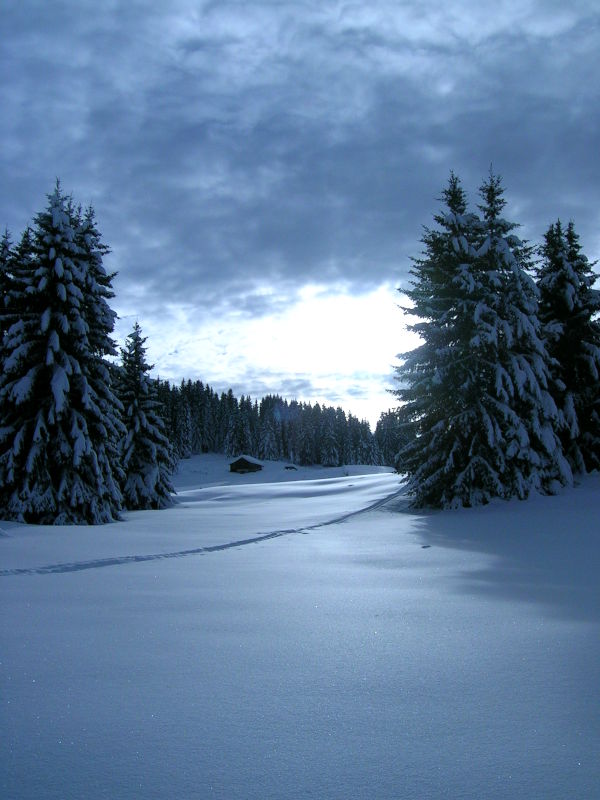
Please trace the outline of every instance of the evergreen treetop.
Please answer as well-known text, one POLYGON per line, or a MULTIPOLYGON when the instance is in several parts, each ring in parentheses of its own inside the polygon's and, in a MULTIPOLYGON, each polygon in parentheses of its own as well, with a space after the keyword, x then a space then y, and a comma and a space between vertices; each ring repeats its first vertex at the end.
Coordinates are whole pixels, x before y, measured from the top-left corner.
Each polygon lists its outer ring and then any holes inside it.
POLYGON ((123 494, 125 506, 130 509, 160 509, 172 505, 173 488, 171 484, 171 477, 175 464, 171 446, 165 434, 164 425, 160 412, 161 405, 158 399, 156 384, 147 374, 153 368, 146 360, 145 339, 142 335, 140 325, 136 322, 122 351, 122 364, 119 394, 123 407, 123 416, 126 432, 121 448, 121 457, 124 473, 123 494))
POLYGON ((558 220, 547 229, 540 252, 542 258, 537 274, 540 297, 539 311, 545 343, 551 358, 552 391, 558 405, 560 414, 560 434, 565 453, 573 469, 579 473, 600 467, 600 324, 597 318, 600 307, 600 297, 593 287, 596 277, 587 258, 583 253, 573 221, 564 230, 562 222, 558 220))

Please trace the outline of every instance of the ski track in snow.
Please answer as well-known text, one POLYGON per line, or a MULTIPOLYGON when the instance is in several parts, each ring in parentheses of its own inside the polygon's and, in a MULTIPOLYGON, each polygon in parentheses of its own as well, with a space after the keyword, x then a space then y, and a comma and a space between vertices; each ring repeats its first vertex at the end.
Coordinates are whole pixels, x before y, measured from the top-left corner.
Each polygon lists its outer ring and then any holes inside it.
POLYGON ((66 573, 128 564, 171 559, 217 552, 262 542, 292 534, 307 533, 331 525, 340 523, 364 513, 377 509, 404 493, 404 488, 386 496, 363 508, 326 521, 303 527, 278 530, 265 533, 260 533, 252 537, 221 544, 165 553, 158 553, 142 555, 132 555, 75 562, 54 564, 39 567, 15 568, 0 570, 0 577, 6 577, 18 575, 38 575, 66 573))

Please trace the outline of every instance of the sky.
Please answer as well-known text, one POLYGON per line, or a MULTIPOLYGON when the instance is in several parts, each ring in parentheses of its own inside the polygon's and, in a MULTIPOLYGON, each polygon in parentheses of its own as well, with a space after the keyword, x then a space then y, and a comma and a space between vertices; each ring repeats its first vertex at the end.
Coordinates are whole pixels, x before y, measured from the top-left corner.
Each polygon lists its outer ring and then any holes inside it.
POLYGON ((457 2, 372 0, 368 3, 320 0, 152 0, 39 0, 1 0, 3 34, 0 40, 0 225, 17 237, 45 203, 57 177, 78 203, 94 205, 99 229, 112 251, 105 264, 115 277, 116 339, 121 346, 137 319, 142 328, 155 375, 174 381, 190 378, 257 399, 268 393, 345 408, 372 423, 395 402, 390 394, 399 353, 416 346, 400 307, 413 257, 420 255, 423 225, 431 225, 451 169, 459 175, 474 207, 490 165, 504 179, 507 217, 521 225, 521 236, 537 243, 553 220, 573 220, 589 259, 600 257, 600 8, 596 0, 464 0, 457 2))

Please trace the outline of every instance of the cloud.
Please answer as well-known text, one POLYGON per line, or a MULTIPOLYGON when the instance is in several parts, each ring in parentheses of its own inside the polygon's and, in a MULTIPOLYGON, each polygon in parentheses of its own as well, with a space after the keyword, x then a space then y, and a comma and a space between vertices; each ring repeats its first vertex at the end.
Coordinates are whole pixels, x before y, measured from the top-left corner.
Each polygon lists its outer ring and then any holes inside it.
POLYGON ((582 12, 557 10, 547 22, 547 5, 504 3, 491 12, 471 3, 441 12, 437 3, 419 4, 419 9, 381 1, 365 9, 358 4, 334 3, 322 10, 309 3, 181 3, 108 6, 104 12, 88 4, 64 5, 50 14, 46 3, 37 7, 36 23, 14 7, 16 34, 7 47, 16 84, 12 86, 15 131, 8 139, 23 159, 33 157, 38 182, 59 171, 78 196, 92 194, 122 272, 136 281, 163 273, 174 299, 205 283, 227 287, 242 273, 258 280, 354 280, 361 289, 387 278, 434 209, 435 198, 451 167, 478 182, 492 160, 506 177, 508 189, 533 198, 552 185, 552 173, 589 193, 582 184, 596 162, 589 163, 599 120, 594 85, 588 80, 598 63, 597 35, 590 23, 592 5, 578 4, 582 12))
POLYGON ((407 4, 394 1, 314 3, 308 0, 241 3, 232 0, 108 3, 68 0, 61 3, 6 3, 0 61, 3 125, 0 134, 0 221, 18 234, 41 206, 57 175, 80 202, 94 204, 100 229, 113 252, 108 265, 119 273, 115 283, 119 314, 181 326, 181 340, 193 340, 193 318, 229 319, 238 312, 247 320, 266 319, 294 304, 304 286, 316 284, 362 297, 385 284, 405 284, 412 257, 419 254, 422 225, 429 225, 451 168, 460 175, 473 203, 491 162, 505 180, 508 216, 523 224, 523 234, 537 241, 555 217, 574 218, 585 250, 592 259, 600 256, 598 132, 600 128, 597 76, 600 72, 599 12, 593 0, 564 4, 546 0, 407 4))

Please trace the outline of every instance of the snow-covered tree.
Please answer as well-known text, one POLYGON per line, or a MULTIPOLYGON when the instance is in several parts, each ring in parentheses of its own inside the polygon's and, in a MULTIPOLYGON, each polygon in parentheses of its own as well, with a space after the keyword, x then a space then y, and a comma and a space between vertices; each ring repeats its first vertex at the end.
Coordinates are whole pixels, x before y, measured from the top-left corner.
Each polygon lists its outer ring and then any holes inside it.
POLYGON ((295 438, 293 452, 293 459, 302 465, 310 465, 316 463, 316 458, 314 454, 315 431, 313 419, 305 413, 301 413, 298 419, 298 423, 295 427, 295 438))
POLYGON ((83 264, 87 290, 82 307, 88 327, 88 338, 91 349, 95 354, 117 356, 118 352, 115 343, 109 334, 113 331, 117 315, 108 303, 114 296, 112 281, 117 273, 107 273, 103 261, 110 252, 110 248, 104 244, 96 223, 95 212, 92 206, 88 206, 82 217, 79 208, 76 213, 77 227, 75 232, 76 242, 79 248, 79 261, 83 264))
POLYGON ((192 382, 188 380, 185 386, 185 391, 187 395, 190 409, 191 423, 191 453, 198 454, 202 452, 204 444, 203 435, 205 420, 208 410, 206 407, 204 387, 201 381, 192 382))
POLYGON ((0 241, 0 358, 1 360, 2 346, 5 332, 8 330, 9 325, 7 308, 9 300, 9 295, 12 284, 11 265, 13 258, 13 246, 11 237, 9 231, 6 229, 0 241))
POLYGON ((0 240, 0 269, 3 275, 8 266, 12 253, 13 245, 10 231, 6 228, 0 240))
POLYGON ((224 447, 226 455, 231 457, 243 454, 252 455, 253 447, 248 410, 248 406, 243 395, 238 403, 236 403, 229 417, 227 431, 225 439, 224 447))
POLYGON ((500 443, 504 458, 500 463, 505 495, 525 498, 531 491, 556 492, 560 486, 572 483, 572 471, 564 455, 558 434, 559 418, 557 408, 549 390, 550 377, 549 358, 541 334, 541 326, 538 316, 538 291, 529 273, 532 268, 532 248, 525 246, 513 232, 517 225, 500 217, 505 204, 500 177, 491 175, 480 189, 485 237, 479 249, 479 258, 488 274, 498 273, 501 278, 501 290, 497 300, 496 333, 490 329, 491 339, 497 349, 497 361, 494 372, 495 406, 501 436, 500 443))
POLYGON ((413 303, 409 313, 420 321, 410 326, 424 340, 422 345, 404 356, 396 374, 402 386, 395 392, 402 403, 398 415, 409 436, 409 442, 399 456, 415 506, 453 507, 478 505, 496 497, 526 497, 532 490, 551 491, 572 479, 556 433, 557 409, 548 390, 548 357, 540 336, 535 285, 526 273, 530 265, 530 250, 512 233, 516 225, 500 217, 505 204, 500 178, 492 174, 480 188, 482 217, 468 212, 466 196, 456 176, 452 175, 443 196, 446 209, 435 217, 439 229, 425 229, 423 257, 415 260, 413 288, 405 292, 413 303))
POLYGON ((336 433, 336 413, 334 408, 328 408, 323 413, 323 418, 319 437, 320 453, 319 463, 325 466, 337 466, 341 464, 337 438, 336 433))
POLYGON ((359 439, 357 453, 357 463, 362 464, 368 464, 379 465, 381 462, 381 456, 374 437, 371 431, 370 426, 367 420, 361 420, 359 424, 359 439))
POLYGON ((13 323, 22 318, 27 313, 27 301, 21 287, 27 282, 33 258, 33 234, 29 225, 23 233, 17 246, 13 248, 9 232, 5 232, 0 248, 0 276, 2 295, 2 300, 0 304, 0 313, 2 317, 0 324, 2 332, 6 333, 13 323))
MULTIPOLYGON (((90 346, 88 321, 94 314, 94 297, 90 294, 87 279, 87 266, 77 242, 77 220, 72 213, 72 201, 64 195, 58 181, 46 209, 35 217, 33 232, 26 231, 15 253, 12 266, 12 287, 7 301, 12 320, 4 340, 2 372, 0 379, 0 504, 8 517, 31 523, 67 524, 108 522, 118 518, 121 505, 121 494, 111 466, 111 432, 104 415, 105 403, 118 403, 104 380, 100 354, 90 346)), ((109 337, 111 327, 103 332, 109 337)))
POLYGON ((278 441, 277 425, 272 413, 263 415, 260 425, 258 452, 259 458, 266 460, 276 460, 281 457, 278 441))
POLYGON ((208 385, 205 390, 204 416, 202 422, 201 436, 202 438, 202 452, 217 451, 219 403, 218 397, 208 385))
MULTIPOLYGON (((481 222, 475 215, 467 212, 467 198, 458 178, 453 173, 441 196, 446 208, 433 217, 439 228, 425 228, 422 240, 424 247, 423 256, 413 260, 412 287, 405 292, 412 305, 404 310, 419 320, 408 327, 420 335, 423 344, 402 356, 403 362, 396 370, 401 387, 395 392, 402 405, 399 410, 399 421, 409 442, 397 457, 409 478, 409 486, 416 506, 444 506, 453 504, 460 491, 455 485, 457 476, 477 456, 469 481, 486 498, 501 490, 495 479, 493 441, 488 453, 474 452, 470 446, 471 430, 482 427, 477 418, 478 356, 469 343, 477 331, 476 312, 478 301, 489 292, 478 279, 474 268, 476 246, 481 237, 481 222)), ((466 505, 470 502, 471 486, 465 486, 467 496, 461 502, 466 505)))
POLYGON ((340 465, 350 463, 350 452, 351 448, 349 424, 346 414, 340 406, 335 409, 335 429, 339 462, 340 465))
POLYGON ((82 315, 87 326, 87 337, 92 356, 90 367, 93 382, 97 389, 98 403, 106 433, 104 448, 112 467, 113 474, 119 484, 123 483, 124 476, 120 459, 121 443, 126 431, 120 417, 123 410, 115 391, 116 372, 114 363, 105 357, 118 357, 118 350, 112 335, 117 317, 116 313, 108 303, 115 296, 111 285, 116 273, 107 273, 103 259, 110 253, 110 249, 103 241, 97 226, 94 209, 90 205, 82 216, 78 208, 75 218, 77 223, 75 235, 79 251, 78 258, 85 281, 85 289, 82 307, 82 315))
POLYGON ((192 434, 193 428, 191 410, 189 400, 187 394, 180 390, 176 396, 174 404, 175 428, 175 437, 171 441, 175 454, 178 459, 186 459, 191 457, 192 453, 192 434))
POLYGON ((123 417, 126 433, 122 446, 122 464, 125 474, 122 490, 125 506, 129 509, 160 509, 172 505, 173 488, 171 484, 171 477, 174 467, 174 459, 171 446, 165 434, 165 426, 160 414, 160 409, 155 382, 147 374, 153 367, 146 362, 145 338, 137 321, 123 348, 119 394, 123 407, 123 417))
POLYGON ((376 426, 374 437, 378 448, 382 464, 389 466, 395 466, 398 472, 404 472, 402 465, 396 461, 399 452, 405 447, 408 442, 405 433, 402 429, 400 423, 397 410, 389 410, 381 414, 376 426))
POLYGON ((538 271, 538 285, 540 293, 539 315, 547 348, 551 358, 552 390, 561 415, 561 427, 560 434, 564 451, 574 471, 583 472, 600 467, 600 324, 596 318, 600 308, 600 295, 592 288, 597 277, 582 250, 573 222, 569 223, 566 232, 559 220, 546 231, 541 251, 542 261, 538 271))

